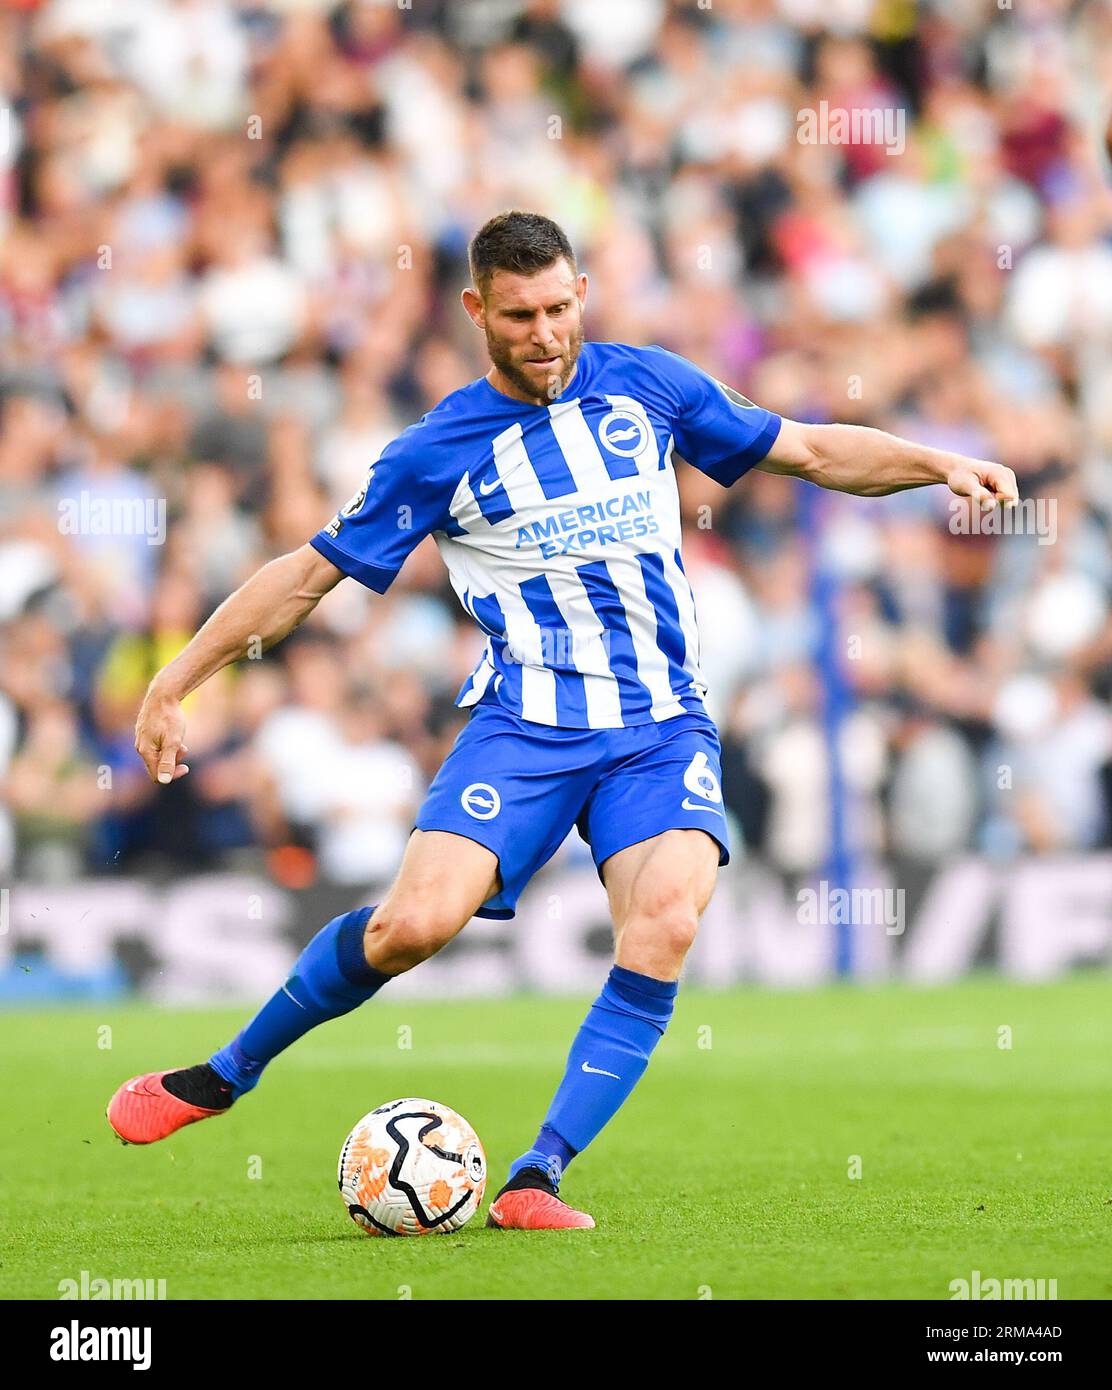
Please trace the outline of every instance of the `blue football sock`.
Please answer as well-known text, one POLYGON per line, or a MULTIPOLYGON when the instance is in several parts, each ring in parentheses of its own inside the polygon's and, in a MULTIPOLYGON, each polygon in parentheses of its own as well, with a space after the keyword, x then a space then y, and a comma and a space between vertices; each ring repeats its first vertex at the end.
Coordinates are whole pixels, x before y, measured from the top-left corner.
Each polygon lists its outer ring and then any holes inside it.
POLYGON ((646 1069, 651 1054, 671 1018, 678 986, 676 981, 663 981, 614 965, 598 999, 593 1004, 572 1045, 565 1074, 533 1147, 514 1161, 510 1170, 511 1177, 528 1165, 546 1170, 556 1185, 566 1165, 592 1141, 623 1104, 646 1069))
POLYGON ((300 955, 289 978, 231 1043, 214 1053, 208 1063, 233 1089, 233 1100, 255 1087, 265 1066, 284 1049, 318 1024, 348 1013, 373 996, 391 978, 367 964, 363 949, 364 929, 375 907, 356 910, 333 919, 316 934, 300 955))

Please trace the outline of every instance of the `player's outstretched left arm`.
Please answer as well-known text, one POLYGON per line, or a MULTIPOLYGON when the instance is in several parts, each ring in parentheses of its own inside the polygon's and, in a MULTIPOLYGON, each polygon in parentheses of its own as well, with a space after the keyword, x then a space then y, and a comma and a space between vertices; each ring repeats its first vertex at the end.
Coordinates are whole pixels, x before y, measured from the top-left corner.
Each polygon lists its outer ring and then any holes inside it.
POLYGON ((867 496, 879 496, 929 484, 945 483, 955 495, 968 497, 986 509, 996 506, 1014 507, 1019 500, 1015 473, 1006 466, 919 445, 874 428, 842 424, 807 424, 784 419, 778 436, 767 457, 757 466, 764 471, 801 477, 826 488, 867 496))

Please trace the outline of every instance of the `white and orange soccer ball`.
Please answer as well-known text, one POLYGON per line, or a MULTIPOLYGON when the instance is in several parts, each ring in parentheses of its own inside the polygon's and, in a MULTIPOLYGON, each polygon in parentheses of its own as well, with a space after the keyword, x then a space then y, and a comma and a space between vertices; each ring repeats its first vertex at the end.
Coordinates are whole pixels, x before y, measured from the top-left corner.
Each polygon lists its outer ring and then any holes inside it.
POLYGON ((485 1189, 488 1169, 482 1144, 471 1125, 448 1106, 424 1099, 408 1098, 386 1103, 364 1116, 351 1131, 340 1153, 338 1178, 341 1197, 352 1219, 370 1235, 417 1235, 458 1231, 478 1209, 485 1189))

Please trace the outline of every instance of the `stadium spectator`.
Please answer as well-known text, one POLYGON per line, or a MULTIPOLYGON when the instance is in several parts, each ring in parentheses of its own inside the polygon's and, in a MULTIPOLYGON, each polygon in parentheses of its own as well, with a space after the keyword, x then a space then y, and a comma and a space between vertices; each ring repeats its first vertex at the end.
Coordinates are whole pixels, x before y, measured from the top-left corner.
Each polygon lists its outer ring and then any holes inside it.
POLYGON ((820 865, 828 839, 816 562, 837 578, 843 674, 859 706, 844 734, 854 836, 861 851, 924 867, 973 848, 1006 855, 1086 849, 1110 841, 1112 646, 1112 184, 1100 132, 1112 4, 1002 11, 971 4, 912 8, 875 0, 715 0, 540 0, 400 6, 368 0, 170 0, 119 6, 49 0, 0 15, 0 765, 8 816, 0 825, 0 863, 58 877, 162 858, 215 865, 293 845, 337 884, 389 874, 414 806, 460 723, 450 703, 481 642, 456 605, 431 542, 418 547, 385 600, 341 585, 287 650, 244 666, 191 713, 199 775, 154 808, 128 734, 147 676, 248 572, 311 535, 358 487, 383 445, 445 394, 483 370, 481 347, 458 305, 469 232, 501 206, 534 205, 567 225, 592 281, 588 333, 677 349, 770 408, 804 419, 855 421, 1011 465, 1037 511, 1023 536, 983 535, 934 488, 877 501, 823 497, 811 511, 799 486, 755 472, 728 494, 700 475, 680 474, 688 567, 703 621, 711 711, 723 720, 727 798, 754 851, 789 877, 820 865), (803 115, 874 118, 893 138, 806 136, 803 115))

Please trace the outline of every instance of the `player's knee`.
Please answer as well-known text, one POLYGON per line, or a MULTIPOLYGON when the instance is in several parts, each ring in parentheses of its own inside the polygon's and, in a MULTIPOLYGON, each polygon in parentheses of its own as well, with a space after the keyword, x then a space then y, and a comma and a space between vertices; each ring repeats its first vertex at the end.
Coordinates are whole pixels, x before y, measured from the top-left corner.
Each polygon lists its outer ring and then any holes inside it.
POLYGON ((660 931, 656 938, 660 949, 671 962, 679 963, 683 961, 694 942, 699 922, 692 909, 682 914, 670 917, 663 923, 660 931))
MULTIPOLYGON (((682 962, 695 939, 698 927, 698 914, 687 893, 665 889, 638 896, 622 934, 625 957, 632 951, 636 958, 660 967, 661 963, 678 964, 682 962)), ((644 973, 653 973, 649 968, 644 973)))
POLYGON ((461 924, 449 918, 438 904, 430 899, 411 897, 394 902, 388 901, 380 906, 371 917, 364 936, 364 954, 369 964, 388 974, 402 973, 433 955, 457 933, 461 924))

